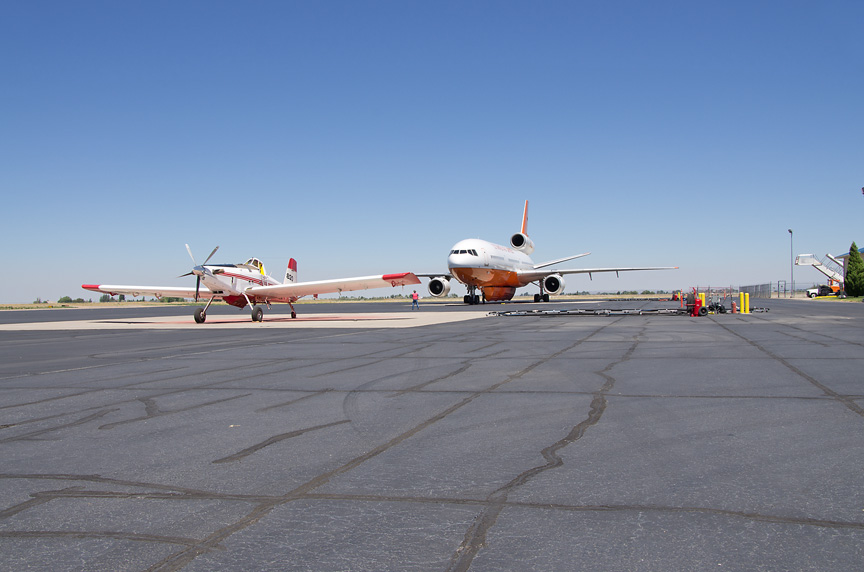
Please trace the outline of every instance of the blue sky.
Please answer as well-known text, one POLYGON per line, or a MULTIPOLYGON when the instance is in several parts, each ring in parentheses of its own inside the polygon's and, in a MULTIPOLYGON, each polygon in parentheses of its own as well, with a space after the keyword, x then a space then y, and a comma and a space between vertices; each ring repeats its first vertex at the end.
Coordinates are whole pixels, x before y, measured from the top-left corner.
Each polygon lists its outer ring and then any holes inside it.
MULTIPOLYGON (((449 247, 462 238, 477 237, 503 243, 518 229, 524 200, 530 200, 529 225, 536 263, 590 250, 567 267, 677 265, 678 271, 567 278, 567 290, 611 291, 762 283, 790 278, 790 227, 794 230, 794 253, 843 254, 853 240, 864 246, 864 51, 861 35, 864 7, 860 1, 696 2, 331 1, 231 2, 7 2, 0 9, 0 188, 3 196, 0 303, 89 296, 81 283, 180 285, 191 264, 183 245, 188 242, 200 260, 219 244, 215 262, 239 262, 256 255, 278 276, 293 255, 303 280, 407 271, 444 271, 449 247)), ((811 268, 795 268, 796 284, 819 282, 820 275, 811 268)))

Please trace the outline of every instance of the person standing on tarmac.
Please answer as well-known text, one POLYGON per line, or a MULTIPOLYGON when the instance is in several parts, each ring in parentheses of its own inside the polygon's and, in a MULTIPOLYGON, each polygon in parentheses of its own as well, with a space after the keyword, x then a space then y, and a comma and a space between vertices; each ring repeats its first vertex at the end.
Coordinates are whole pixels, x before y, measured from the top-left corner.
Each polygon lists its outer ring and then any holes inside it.
POLYGON ((412 295, 412 312, 415 308, 419 311, 419 296, 415 289, 412 295))

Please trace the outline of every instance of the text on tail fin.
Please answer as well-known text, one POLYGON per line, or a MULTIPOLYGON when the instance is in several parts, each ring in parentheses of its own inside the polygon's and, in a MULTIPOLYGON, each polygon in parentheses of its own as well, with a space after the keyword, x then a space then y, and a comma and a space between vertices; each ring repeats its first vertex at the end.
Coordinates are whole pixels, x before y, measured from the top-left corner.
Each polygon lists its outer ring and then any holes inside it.
POLYGON ((290 258, 287 269, 286 268, 285 278, 283 283, 297 283, 297 263, 294 258, 290 258))

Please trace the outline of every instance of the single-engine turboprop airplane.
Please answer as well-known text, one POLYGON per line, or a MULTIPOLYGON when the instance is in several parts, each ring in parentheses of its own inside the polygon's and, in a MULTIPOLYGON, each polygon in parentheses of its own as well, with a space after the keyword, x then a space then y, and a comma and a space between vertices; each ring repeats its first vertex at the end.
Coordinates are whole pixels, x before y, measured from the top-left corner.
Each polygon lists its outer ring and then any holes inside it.
POLYGON ((504 301, 512 299, 517 289, 535 282, 539 285, 540 293, 534 295, 534 302, 549 301, 549 296, 563 293, 565 285, 563 274, 587 273, 590 277, 593 273, 606 272, 677 269, 677 267, 603 268, 590 268, 555 270, 548 267, 591 254, 587 252, 535 265, 529 256, 534 250, 534 245, 527 233, 528 200, 525 201, 521 230, 510 237, 511 248, 478 239, 468 239, 460 241, 453 246, 448 257, 449 274, 416 274, 418 276, 431 278, 427 288, 432 297, 446 297, 450 291, 450 279, 455 277, 457 281, 467 286, 469 293, 463 298, 466 304, 480 304, 480 295, 476 294, 477 288, 482 292, 483 301, 504 301))
POLYGON ((304 296, 358 290, 419 284, 419 280, 413 272, 306 282, 297 282, 297 263, 292 257, 287 267, 284 282, 280 282, 267 274, 263 264, 256 258, 251 258, 242 264, 207 264, 219 247, 214 248, 203 264, 198 266, 187 243, 186 247, 195 267, 183 276, 196 275, 196 288, 173 287, 84 284, 81 288, 113 295, 122 294, 131 296, 152 295, 158 298, 175 297, 195 299, 204 298, 208 300, 206 306, 196 308, 194 314, 195 322, 204 323, 207 311, 214 300, 221 299, 227 303, 242 309, 247 305, 251 306, 252 321, 263 321, 263 310, 258 304, 289 303, 292 318, 297 318, 293 302, 304 296))

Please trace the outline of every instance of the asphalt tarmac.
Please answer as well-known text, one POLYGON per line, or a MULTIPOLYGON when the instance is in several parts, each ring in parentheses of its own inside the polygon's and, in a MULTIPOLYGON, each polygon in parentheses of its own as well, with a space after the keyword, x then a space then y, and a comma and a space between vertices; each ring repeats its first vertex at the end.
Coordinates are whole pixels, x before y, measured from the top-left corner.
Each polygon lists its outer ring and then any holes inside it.
POLYGON ((407 304, 346 304, 297 306, 302 319, 290 320, 274 308, 260 325, 234 309, 214 312, 203 325, 193 324, 190 308, 1 312, 0 326, 0 570, 208 571, 291 570, 327 571, 674 570, 861 570, 864 552, 864 304, 802 300, 753 301, 770 312, 689 318, 672 315, 486 317, 487 310, 675 307, 659 302, 568 302, 467 307, 428 303, 412 314, 407 304))

